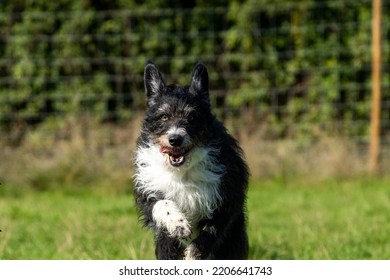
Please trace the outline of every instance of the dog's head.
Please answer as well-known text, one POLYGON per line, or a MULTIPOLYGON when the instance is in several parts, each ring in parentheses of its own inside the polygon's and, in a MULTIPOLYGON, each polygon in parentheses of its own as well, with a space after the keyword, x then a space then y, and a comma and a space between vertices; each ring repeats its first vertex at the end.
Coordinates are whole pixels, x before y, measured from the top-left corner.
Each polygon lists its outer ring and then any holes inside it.
POLYGON ((166 85, 161 74, 156 65, 149 61, 145 66, 144 75, 145 90, 147 99, 147 114, 143 129, 154 144, 159 145, 160 153, 166 156, 171 166, 176 167, 182 166, 190 156, 192 149, 206 144, 209 132, 208 125, 212 120, 208 89, 208 73, 206 68, 203 64, 199 63, 194 67, 189 86, 171 85, 166 85))

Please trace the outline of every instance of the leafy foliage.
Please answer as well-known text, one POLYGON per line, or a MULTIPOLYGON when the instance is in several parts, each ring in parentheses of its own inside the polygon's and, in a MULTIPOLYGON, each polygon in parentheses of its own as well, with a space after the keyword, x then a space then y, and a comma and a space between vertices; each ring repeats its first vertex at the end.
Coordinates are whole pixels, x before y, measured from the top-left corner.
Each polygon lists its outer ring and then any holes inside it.
MULTIPOLYGON (((268 0, 192 1, 181 2, 165 0, 156 0, 141 4, 136 1, 87 1, 43 0, 30 2, 4 0, 0 4, 0 74, 0 122, 3 129, 9 130, 17 123, 39 123, 53 115, 84 114, 88 112, 100 121, 121 121, 130 119, 135 111, 144 108, 142 73, 146 59, 152 58, 174 82, 187 83, 192 66, 200 59, 210 68, 213 99, 219 115, 236 119, 245 111, 248 128, 272 122, 272 128, 265 129, 265 136, 272 137, 310 135, 321 133, 338 133, 342 129, 350 136, 367 134, 368 126, 370 87, 371 1, 334 0, 321 1, 315 0, 295 1, 283 0, 276 3, 268 0)), ((385 4, 383 15, 384 35, 389 32, 389 6, 385 4)), ((384 56, 388 64, 388 45, 385 41, 384 56)), ((388 91, 383 98, 389 101, 388 91)))

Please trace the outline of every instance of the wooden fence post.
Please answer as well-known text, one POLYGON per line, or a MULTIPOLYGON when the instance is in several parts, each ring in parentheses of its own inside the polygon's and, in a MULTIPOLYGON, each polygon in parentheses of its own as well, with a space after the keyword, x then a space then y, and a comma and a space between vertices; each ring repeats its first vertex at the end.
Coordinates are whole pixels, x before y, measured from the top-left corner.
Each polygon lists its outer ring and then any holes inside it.
POLYGON ((381 102, 381 11, 382 5, 381 0, 373 0, 372 5, 373 10, 372 13, 372 96, 371 113, 370 136, 369 166, 371 174, 374 175, 378 173, 379 164, 380 146, 380 124, 381 102))

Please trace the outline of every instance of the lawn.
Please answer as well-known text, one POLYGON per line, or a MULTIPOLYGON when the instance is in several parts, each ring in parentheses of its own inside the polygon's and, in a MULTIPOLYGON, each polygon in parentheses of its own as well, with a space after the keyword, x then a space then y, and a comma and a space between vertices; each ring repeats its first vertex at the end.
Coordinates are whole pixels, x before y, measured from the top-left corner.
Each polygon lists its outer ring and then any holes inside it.
MULTIPOLYGON (((297 180, 288 183, 275 181, 251 182, 248 197, 248 227, 250 243, 250 259, 390 259, 390 181, 383 179, 360 179, 358 180, 334 180, 317 183, 301 183, 297 180)), ((23 192, 0 192, 0 259, 154 259, 152 233, 139 226, 131 192, 104 192, 87 189, 80 191, 72 188, 65 191, 23 192)), ((3 184, 1 188, 10 187, 3 184)))

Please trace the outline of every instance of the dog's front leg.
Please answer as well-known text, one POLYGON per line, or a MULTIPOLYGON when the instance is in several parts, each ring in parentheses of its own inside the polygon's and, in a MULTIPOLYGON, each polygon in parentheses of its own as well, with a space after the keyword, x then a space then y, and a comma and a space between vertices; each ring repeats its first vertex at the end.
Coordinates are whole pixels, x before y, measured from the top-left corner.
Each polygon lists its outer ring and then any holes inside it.
POLYGON ((185 250, 184 255, 184 260, 201 260, 202 258, 202 254, 199 249, 194 242, 193 242, 189 244, 185 250))
POLYGON ((216 237, 214 227, 206 227, 200 232, 199 236, 190 243, 185 250, 184 255, 184 259, 187 260, 198 260, 207 259, 210 257, 210 253, 215 243, 216 237))
POLYGON ((173 238, 182 239, 188 238, 191 234, 191 228, 190 224, 187 219, 184 215, 178 208, 174 202, 170 200, 160 200, 155 203, 152 212, 152 216, 157 228, 164 230, 167 230, 168 235, 173 238))

